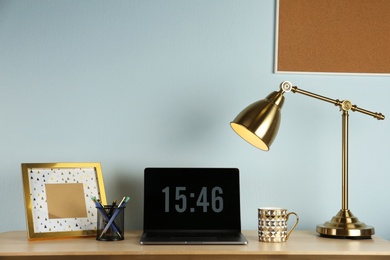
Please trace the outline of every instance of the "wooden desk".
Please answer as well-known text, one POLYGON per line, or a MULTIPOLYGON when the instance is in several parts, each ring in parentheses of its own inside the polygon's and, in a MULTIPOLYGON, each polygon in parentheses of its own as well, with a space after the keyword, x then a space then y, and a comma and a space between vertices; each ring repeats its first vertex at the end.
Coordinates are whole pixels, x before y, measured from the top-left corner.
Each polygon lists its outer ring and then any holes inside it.
POLYGON ((0 233, 0 259, 74 259, 93 260, 104 259, 108 260, 117 259, 168 259, 172 260, 179 259, 255 259, 333 259, 390 259, 390 242, 376 236, 367 240, 354 240, 332 239, 320 237, 313 231, 303 231, 297 230, 292 233, 287 243, 270 243, 258 242, 257 231, 243 231, 249 241, 249 245, 198 245, 162 246, 142 245, 138 243, 141 232, 137 231, 129 231, 125 233, 125 240, 114 242, 97 241, 93 238, 60 239, 37 241, 28 241, 26 232, 22 231, 0 233))

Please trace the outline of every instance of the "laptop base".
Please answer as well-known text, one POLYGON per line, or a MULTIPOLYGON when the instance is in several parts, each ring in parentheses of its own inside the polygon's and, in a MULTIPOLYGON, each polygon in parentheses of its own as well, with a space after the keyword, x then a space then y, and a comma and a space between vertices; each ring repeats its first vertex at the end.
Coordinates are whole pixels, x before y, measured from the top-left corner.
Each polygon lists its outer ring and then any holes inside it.
POLYGON ((165 236, 156 236, 152 234, 146 232, 141 236, 140 243, 142 245, 200 245, 198 244, 205 245, 244 245, 248 244, 248 242, 244 235, 240 233, 229 236, 197 236, 195 237, 191 236, 185 237, 187 236, 176 236, 174 235, 169 237, 165 236))

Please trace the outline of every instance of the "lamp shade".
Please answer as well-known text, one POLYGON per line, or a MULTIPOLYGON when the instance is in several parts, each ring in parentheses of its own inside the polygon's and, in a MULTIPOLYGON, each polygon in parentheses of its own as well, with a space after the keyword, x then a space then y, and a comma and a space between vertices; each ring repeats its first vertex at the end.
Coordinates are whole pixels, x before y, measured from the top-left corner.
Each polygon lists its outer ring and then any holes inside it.
POLYGON ((284 101, 283 91, 275 92, 270 93, 265 99, 256 102, 250 105, 237 115, 237 116, 230 124, 233 130, 246 141, 252 145, 262 150, 268 151, 273 141, 277 134, 279 128, 281 115, 280 111, 283 105, 284 101))

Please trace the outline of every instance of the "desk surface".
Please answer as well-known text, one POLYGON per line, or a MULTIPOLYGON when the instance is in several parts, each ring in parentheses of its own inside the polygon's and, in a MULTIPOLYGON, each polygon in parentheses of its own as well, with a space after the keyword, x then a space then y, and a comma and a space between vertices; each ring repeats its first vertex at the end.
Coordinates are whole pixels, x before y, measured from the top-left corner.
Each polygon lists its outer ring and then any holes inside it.
POLYGON ((125 240, 113 242, 98 241, 94 238, 82 238, 28 241, 26 231, 20 231, 0 233, 0 258, 6 256, 13 259, 49 259, 55 257, 57 259, 73 257, 75 259, 133 259, 150 259, 158 257, 160 259, 183 259, 184 255, 188 259, 278 259, 282 258, 295 259, 312 259, 315 255, 316 259, 328 259, 337 255, 336 259, 390 259, 390 242, 374 235, 372 239, 360 240, 334 239, 320 237, 313 231, 293 231, 288 241, 284 243, 266 243, 258 241, 257 231, 242 231, 250 243, 246 245, 183 245, 173 246, 139 245, 140 231, 125 231, 125 240))

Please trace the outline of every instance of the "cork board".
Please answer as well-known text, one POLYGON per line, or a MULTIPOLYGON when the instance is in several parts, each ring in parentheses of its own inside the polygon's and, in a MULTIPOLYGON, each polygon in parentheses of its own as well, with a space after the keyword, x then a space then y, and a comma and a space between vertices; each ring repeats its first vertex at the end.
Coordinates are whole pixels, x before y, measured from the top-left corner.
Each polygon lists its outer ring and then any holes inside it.
POLYGON ((384 0, 277 0, 277 8, 275 62, 275 72, 304 72, 327 73, 347 73, 390 74, 390 0, 384 0))

